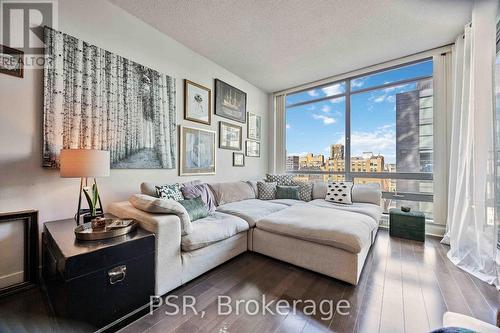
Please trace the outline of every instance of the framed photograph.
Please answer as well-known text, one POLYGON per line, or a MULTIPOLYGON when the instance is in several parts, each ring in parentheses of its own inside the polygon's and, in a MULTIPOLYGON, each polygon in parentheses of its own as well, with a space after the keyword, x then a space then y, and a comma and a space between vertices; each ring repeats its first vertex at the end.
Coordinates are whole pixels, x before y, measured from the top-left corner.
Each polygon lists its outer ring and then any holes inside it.
POLYGON ((233 152, 233 166, 236 167, 244 167, 245 165, 245 156, 243 153, 233 152))
POLYGON ((251 157, 260 157, 260 142, 247 140, 246 143, 246 156, 251 157))
POLYGON ((248 139, 250 139, 260 141, 261 139, 261 117, 257 115, 250 112, 248 112, 247 129, 247 135, 248 139))
POLYGON ((20 78, 23 78, 24 74, 24 52, 0 44, 0 73, 6 74, 20 78))
POLYGON ((221 121, 219 123, 219 148, 224 149, 241 150, 242 146, 242 127, 240 126, 221 121))
POLYGON ((216 132, 214 131, 182 126, 180 128, 180 159, 179 174, 180 176, 191 175, 213 175, 216 171, 216 132))
POLYGON ((201 85, 186 79, 184 81, 184 119, 191 121, 209 125, 211 124, 211 90, 201 85))
POLYGON ((247 97, 246 93, 220 80, 215 79, 215 114, 219 116, 243 123, 247 122, 246 121, 246 101, 247 97))

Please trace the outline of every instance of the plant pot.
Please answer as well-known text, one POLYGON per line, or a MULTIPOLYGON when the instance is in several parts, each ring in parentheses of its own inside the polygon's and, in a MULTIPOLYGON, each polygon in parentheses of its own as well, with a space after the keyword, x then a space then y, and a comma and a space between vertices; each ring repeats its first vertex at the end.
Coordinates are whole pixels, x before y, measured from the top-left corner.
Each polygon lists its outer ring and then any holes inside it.
POLYGON ((95 216, 93 216, 89 213, 87 213, 82 216, 83 218, 83 223, 87 223, 91 222, 94 218, 99 217, 104 217, 104 214, 98 214, 95 216))

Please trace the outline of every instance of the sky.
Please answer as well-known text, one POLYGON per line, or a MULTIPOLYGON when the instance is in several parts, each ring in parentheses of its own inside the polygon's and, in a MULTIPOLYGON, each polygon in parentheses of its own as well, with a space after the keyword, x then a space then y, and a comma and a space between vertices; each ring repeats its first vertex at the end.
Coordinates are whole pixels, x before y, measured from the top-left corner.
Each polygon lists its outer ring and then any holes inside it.
MULTIPOLYGON (((395 107, 396 94, 416 90, 416 83, 405 84, 366 92, 353 93, 358 90, 407 79, 432 75, 432 60, 351 80, 351 156, 360 156, 364 152, 370 152, 384 155, 386 163, 395 163, 396 131, 395 125, 396 117, 395 107)), ((345 83, 341 83, 298 93, 287 96, 286 127, 286 143, 287 155, 297 155, 302 156, 309 152, 329 156, 330 145, 336 143, 345 144, 345 110, 346 104, 345 97, 339 97, 295 107, 287 107, 290 105, 319 98, 345 93, 345 83)))

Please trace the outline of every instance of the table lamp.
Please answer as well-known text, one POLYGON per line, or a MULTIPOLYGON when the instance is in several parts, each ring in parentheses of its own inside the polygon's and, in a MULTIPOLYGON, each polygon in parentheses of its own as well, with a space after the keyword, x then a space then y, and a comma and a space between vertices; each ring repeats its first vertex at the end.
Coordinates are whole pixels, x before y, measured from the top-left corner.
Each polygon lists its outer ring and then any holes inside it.
MULTIPOLYGON (((80 187, 78 207, 75 217, 77 225, 79 225, 80 217, 81 215, 89 212, 89 209, 81 209, 82 193, 84 186, 88 186, 88 178, 93 178, 93 182, 97 188, 96 177, 107 177, 110 173, 110 155, 109 151, 90 149, 62 149, 60 153, 60 177, 65 178, 80 178, 80 187)), ((102 216, 103 212, 102 204, 99 195, 99 207, 98 211, 102 216)))

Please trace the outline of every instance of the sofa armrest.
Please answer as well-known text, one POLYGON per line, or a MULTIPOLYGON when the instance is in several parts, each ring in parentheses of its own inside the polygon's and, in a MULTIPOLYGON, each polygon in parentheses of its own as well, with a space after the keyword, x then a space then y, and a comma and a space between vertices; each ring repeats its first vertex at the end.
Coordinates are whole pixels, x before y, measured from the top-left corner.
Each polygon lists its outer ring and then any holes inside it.
POLYGON ((112 203, 106 211, 120 218, 131 218, 137 220, 139 224, 142 228, 156 234, 156 246, 155 261, 156 265, 155 288, 156 295, 163 295, 169 291, 181 285, 182 266, 181 259, 181 223, 178 216, 171 214, 153 214, 134 208, 128 201, 112 203))

